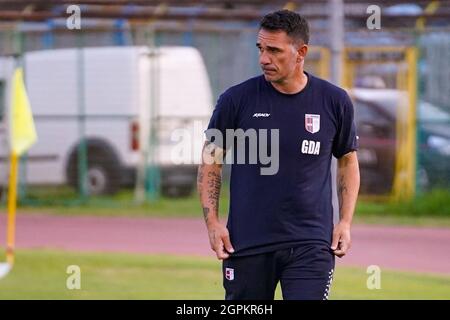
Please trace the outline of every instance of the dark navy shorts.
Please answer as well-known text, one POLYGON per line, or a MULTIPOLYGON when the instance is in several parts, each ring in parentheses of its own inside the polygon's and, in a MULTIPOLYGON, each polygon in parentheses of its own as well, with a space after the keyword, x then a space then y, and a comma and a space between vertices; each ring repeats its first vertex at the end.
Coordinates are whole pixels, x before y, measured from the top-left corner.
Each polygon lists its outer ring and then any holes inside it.
POLYGON ((327 300, 333 276, 335 261, 335 256, 327 244, 305 244, 290 248, 278 250, 273 252, 241 257, 231 257, 223 261, 223 283, 226 293, 225 300, 273 300, 277 285, 280 281, 283 299, 288 300, 327 300))

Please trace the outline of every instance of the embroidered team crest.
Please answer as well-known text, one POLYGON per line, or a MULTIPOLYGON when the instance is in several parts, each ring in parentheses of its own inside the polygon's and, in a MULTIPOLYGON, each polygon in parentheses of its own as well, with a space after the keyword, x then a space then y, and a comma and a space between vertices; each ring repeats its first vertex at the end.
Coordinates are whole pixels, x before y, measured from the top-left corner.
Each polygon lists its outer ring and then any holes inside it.
POLYGON ((226 268, 225 271, 225 278, 230 281, 234 280, 234 269, 232 268, 226 268))
POLYGON ((320 115, 312 114, 305 114, 305 128, 308 132, 313 133, 313 134, 318 132, 320 129, 320 115))

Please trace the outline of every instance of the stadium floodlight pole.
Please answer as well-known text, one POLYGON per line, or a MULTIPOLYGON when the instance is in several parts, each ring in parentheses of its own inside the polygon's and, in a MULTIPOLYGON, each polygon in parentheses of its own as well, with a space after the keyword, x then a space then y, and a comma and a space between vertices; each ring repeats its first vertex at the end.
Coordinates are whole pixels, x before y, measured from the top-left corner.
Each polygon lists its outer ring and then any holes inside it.
MULTIPOLYGON (((146 199, 146 187, 149 145, 149 118, 150 98, 146 98, 146 102, 144 105, 140 105, 137 122, 138 124, 138 137, 139 141, 138 158, 136 174, 134 194, 134 200, 136 204, 140 205, 144 203, 146 199)), ((153 21, 149 21, 146 25, 142 32, 143 39, 151 51, 153 46, 149 42, 153 40, 153 21)), ((149 73, 152 71, 149 65, 149 73)), ((148 92, 150 92, 150 88, 148 88, 148 92)))
MULTIPOLYGON (((344 43, 344 6, 342 0, 330 0, 328 5, 329 11, 329 37, 331 56, 331 71, 330 69, 331 81, 334 85, 339 85, 342 78, 342 54, 344 43)), ((339 201, 337 195, 336 175, 337 171, 337 162, 336 158, 332 157, 331 167, 332 183, 332 193, 333 219, 335 223, 339 220, 339 201)))

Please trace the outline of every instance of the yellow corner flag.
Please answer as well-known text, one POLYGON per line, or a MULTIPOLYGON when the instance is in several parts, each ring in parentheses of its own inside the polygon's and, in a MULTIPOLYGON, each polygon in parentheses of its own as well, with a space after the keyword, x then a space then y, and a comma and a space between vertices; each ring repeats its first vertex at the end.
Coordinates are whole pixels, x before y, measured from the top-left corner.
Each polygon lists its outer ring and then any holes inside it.
POLYGON ((0 264, 0 278, 5 277, 13 267, 14 263, 15 231, 15 221, 17 201, 17 178, 19 161, 19 157, 31 147, 37 140, 37 136, 27 94, 25 88, 23 77, 23 72, 22 68, 17 68, 14 73, 12 81, 11 103, 10 132, 10 141, 11 153, 8 202, 7 233, 6 262, 0 264))
POLYGON ((10 143, 12 153, 18 156, 22 155, 25 152, 37 141, 37 136, 29 103, 28 97, 25 88, 23 77, 23 72, 22 68, 17 68, 14 73, 13 77, 12 88, 11 110, 10 143))

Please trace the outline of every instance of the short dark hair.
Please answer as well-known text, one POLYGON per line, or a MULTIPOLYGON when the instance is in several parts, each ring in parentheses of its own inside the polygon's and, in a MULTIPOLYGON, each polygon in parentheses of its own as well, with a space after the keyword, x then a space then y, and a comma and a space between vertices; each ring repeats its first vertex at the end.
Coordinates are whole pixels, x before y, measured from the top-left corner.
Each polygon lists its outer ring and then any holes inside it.
POLYGON ((309 41, 309 27, 307 22, 305 18, 299 14, 295 12, 288 10, 280 10, 268 14, 264 16, 260 23, 260 29, 263 29, 271 31, 285 31, 288 36, 292 38, 294 42, 298 42, 302 41, 307 45, 309 41))

